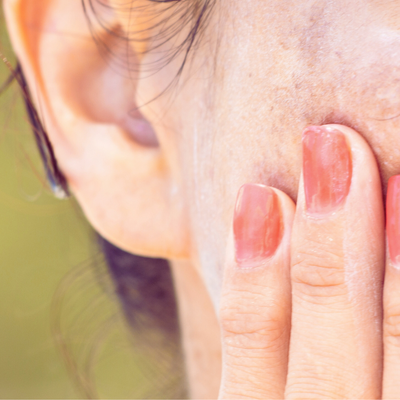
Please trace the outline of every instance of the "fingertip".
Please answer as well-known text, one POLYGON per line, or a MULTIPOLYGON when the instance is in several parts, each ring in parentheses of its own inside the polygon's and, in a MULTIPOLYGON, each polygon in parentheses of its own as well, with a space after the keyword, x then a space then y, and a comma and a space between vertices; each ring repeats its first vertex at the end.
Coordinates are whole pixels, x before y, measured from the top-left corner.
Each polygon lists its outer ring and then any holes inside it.
POLYGON ((289 228, 291 228, 292 222, 293 224, 294 215, 296 210, 296 206, 294 202, 287 194, 280 190, 276 188, 271 187, 271 190, 273 190, 277 196, 279 200, 282 215, 284 226, 285 224, 285 230, 289 228))
POLYGON ((256 266, 273 256, 281 246, 282 240, 290 238, 290 231, 295 210, 295 206, 292 200, 284 193, 277 189, 260 184, 245 184, 239 190, 236 202, 233 220, 233 236, 236 263, 242 267, 249 267, 256 266))

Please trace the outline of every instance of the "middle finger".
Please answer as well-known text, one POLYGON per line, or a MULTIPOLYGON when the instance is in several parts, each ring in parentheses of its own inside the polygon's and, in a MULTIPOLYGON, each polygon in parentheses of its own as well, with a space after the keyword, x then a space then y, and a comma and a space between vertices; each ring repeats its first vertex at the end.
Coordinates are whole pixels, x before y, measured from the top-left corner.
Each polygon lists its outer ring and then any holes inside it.
POLYGON ((350 128, 336 125, 308 128, 303 135, 303 172, 300 186, 292 237, 292 327, 288 378, 286 392, 288 398, 338 398, 379 398, 381 390, 382 349, 381 340, 381 294, 384 259, 384 222, 380 180, 376 163, 371 150, 363 138, 350 128))

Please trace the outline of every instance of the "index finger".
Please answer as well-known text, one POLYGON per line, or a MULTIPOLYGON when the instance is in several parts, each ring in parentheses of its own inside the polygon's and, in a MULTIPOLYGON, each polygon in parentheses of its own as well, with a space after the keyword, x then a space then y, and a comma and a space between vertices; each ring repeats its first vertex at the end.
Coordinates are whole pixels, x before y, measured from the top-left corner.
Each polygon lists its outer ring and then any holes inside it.
POLYGON ((244 185, 239 192, 234 221, 234 233, 230 238, 225 269, 220 314, 222 332, 223 368, 220 398, 225 399, 279 399, 283 398, 287 373, 287 363, 290 329, 290 313, 291 295, 290 291, 289 252, 291 227, 294 213, 294 204, 283 192, 261 185, 244 185))

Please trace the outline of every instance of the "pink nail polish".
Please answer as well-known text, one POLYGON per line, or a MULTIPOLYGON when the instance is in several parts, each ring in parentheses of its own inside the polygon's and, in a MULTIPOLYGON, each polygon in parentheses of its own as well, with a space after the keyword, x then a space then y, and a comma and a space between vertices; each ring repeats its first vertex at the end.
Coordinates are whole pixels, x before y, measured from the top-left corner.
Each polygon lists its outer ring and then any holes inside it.
POLYGON ((281 240, 281 215, 278 197, 273 190, 263 185, 253 184, 245 184, 240 188, 236 204, 233 225, 235 242, 236 260, 240 263, 248 263, 260 261, 274 254, 281 240))
POLYGON ((306 203, 307 211, 312 214, 325 214, 331 212, 341 205, 347 196, 349 192, 352 176, 352 163, 351 154, 346 141, 344 134, 337 130, 331 130, 321 126, 312 126, 307 128, 303 133, 303 171, 306 203))
POLYGON ((387 233, 390 258, 392 262, 393 266, 400 269, 400 175, 390 177, 388 183, 388 187, 386 203, 386 218, 387 216, 386 227, 387 233))

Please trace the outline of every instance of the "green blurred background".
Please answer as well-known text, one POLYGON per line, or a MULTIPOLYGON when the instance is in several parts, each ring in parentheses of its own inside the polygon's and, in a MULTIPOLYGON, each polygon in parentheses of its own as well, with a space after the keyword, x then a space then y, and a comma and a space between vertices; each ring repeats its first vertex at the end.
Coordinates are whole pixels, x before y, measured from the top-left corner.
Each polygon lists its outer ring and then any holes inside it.
MULTIPOLYGON (((15 83, 0 96, 0 320, 0 398, 81 398, 86 394, 77 390, 71 377, 78 372, 83 376, 81 382, 87 386, 86 395, 97 395, 103 398, 129 398, 133 387, 138 397, 149 388, 137 366, 139 362, 125 333, 113 292, 104 272, 104 264, 95 243, 95 237, 74 200, 57 200, 47 191, 41 164, 25 114, 18 87, 15 83), (55 339, 62 337, 64 341, 64 354, 56 348, 55 339), (90 389, 93 385, 97 387, 97 391, 90 389)), ((1 33, 1 51, 15 64, 6 36, 4 20, 0 14, 1 33)), ((0 62, 0 82, 5 81, 9 74, 7 67, 0 62)))

